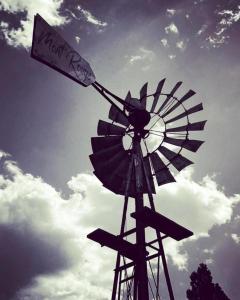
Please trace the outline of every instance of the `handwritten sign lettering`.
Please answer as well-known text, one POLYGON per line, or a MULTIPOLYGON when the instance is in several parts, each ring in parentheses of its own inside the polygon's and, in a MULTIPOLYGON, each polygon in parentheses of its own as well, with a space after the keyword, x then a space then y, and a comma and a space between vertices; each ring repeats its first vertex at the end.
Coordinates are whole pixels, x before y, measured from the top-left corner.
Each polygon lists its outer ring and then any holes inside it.
POLYGON ((32 46, 31 52, 31 56, 36 59, 58 71, 81 84, 84 86, 90 85, 95 82, 95 76, 88 62, 79 55, 56 31, 37 13, 34 20, 34 26, 32 46))

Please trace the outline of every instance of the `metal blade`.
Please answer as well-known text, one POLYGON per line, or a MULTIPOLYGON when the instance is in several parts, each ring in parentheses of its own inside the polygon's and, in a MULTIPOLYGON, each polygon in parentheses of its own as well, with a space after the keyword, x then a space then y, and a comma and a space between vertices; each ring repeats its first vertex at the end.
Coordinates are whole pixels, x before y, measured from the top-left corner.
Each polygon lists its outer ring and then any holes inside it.
POLYGON ((117 144, 122 146, 123 148, 122 141, 122 137, 114 136, 110 136, 112 137, 92 137, 91 140, 92 148, 94 153, 97 152, 104 150, 108 148, 110 148, 117 144))
POLYGON ((174 152, 163 146, 159 146, 161 147, 158 147, 158 151, 164 155, 175 168, 179 171, 180 171, 186 167, 191 164, 193 164, 193 162, 184 157, 180 154, 178 154, 174 152))
POLYGON ((132 98, 131 93, 129 90, 128 92, 125 99, 126 102, 130 102, 131 98, 132 98))
POLYGON ((106 160, 109 159, 115 155, 119 152, 124 150, 123 145, 119 143, 120 144, 117 144, 111 147, 105 148, 103 150, 96 152, 94 152, 94 156, 100 160, 98 161, 102 160, 106 160))
POLYGON ((205 141, 194 140, 190 140, 186 139, 182 140, 183 139, 178 139, 172 138, 165 136, 163 140, 165 142, 174 145, 179 146, 193 152, 196 152, 199 148, 204 142, 205 141))
POLYGON ((170 128, 166 129, 165 133, 166 132, 173 132, 190 131, 198 131, 203 130, 207 121, 207 120, 198 122, 192 123, 190 123, 186 125, 174 128, 170 128))
POLYGON ((158 155, 158 154, 154 152, 150 154, 150 157, 154 171, 156 176, 157 182, 159 186, 167 183, 174 182, 175 182, 175 180, 173 176, 169 170, 165 165, 158 155))
POLYGON ((156 106, 159 99, 159 97, 161 93, 164 83, 166 79, 167 78, 165 78, 161 80, 158 84, 156 91, 154 95, 154 98, 152 106, 150 112, 154 112, 156 106))
POLYGON ((34 26, 32 46, 31 52, 31 56, 35 59, 45 64, 84 86, 88 86, 95 82, 95 76, 88 62, 81 57, 52 27, 38 14, 34 18, 34 26))
POLYGON ((203 110, 203 108, 202 103, 199 104, 189 109, 182 113, 177 116, 176 116, 171 119, 166 121, 165 123, 167 124, 171 122, 173 122, 182 118, 196 112, 203 110))
MULTIPOLYGON (((135 98, 132 98, 131 95, 130 91, 129 91, 125 99, 125 101, 129 103, 135 107, 135 108, 140 109, 144 109, 144 107, 142 103, 141 103, 139 99, 135 98)), ((127 109, 130 111, 131 111, 131 109, 127 109)))
POLYGON ((101 120, 99 120, 97 131, 98 135, 119 135, 123 136, 125 133, 125 128, 109 123, 101 120))
POLYGON ((141 89, 140 92, 140 101, 142 105, 144 108, 145 110, 146 108, 147 93, 147 89, 148 83, 145 83, 141 89))
POLYGON ((107 176, 109 179, 109 175, 118 167, 122 160, 128 160, 128 158, 127 154, 125 150, 121 151, 120 151, 110 158, 103 160, 99 160, 99 157, 94 154, 93 154, 89 156, 92 164, 96 172, 97 170, 98 174, 102 174, 102 177, 107 176))
MULTIPOLYGON (((128 182, 128 173, 129 165, 131 161, 131 157, 128 153, 128 151, 125 151, 125 154, 118 165, 114 168, 111 170, 115 170, 111 173, 111 172, 107 172, 103 169, 99 168, 93 172, 103 184, 105 187, 117 194, 124 195, 125 195, 127 182, 128 182)), ((133 197, 135 196, 135 187, 136 185, 133 172, 132 171, 128 190, 128 196, 133 197)))
POLYGON ((162 115, 160 116, 163 118, 165 117, 173 111, 185 101, 197 93, 192 90, 190 90, 180 99, 179 100, 176 104, 169 109, 162 115))
POLYGON ((114 106, 112 105, 109 112, 109 117, 108 115, 109 119, 110 119, 118 123, 127 127, 130 125, 130 124, 126 116, 122 113, 114 106))
POLYGON ((169 101, 172 97, 178 88, 181 86, 182 82, 177 82, 177 83, 172 90, 168 95, 167 97, 159 109, 157 113, 158 113, 167 105, 169 101))

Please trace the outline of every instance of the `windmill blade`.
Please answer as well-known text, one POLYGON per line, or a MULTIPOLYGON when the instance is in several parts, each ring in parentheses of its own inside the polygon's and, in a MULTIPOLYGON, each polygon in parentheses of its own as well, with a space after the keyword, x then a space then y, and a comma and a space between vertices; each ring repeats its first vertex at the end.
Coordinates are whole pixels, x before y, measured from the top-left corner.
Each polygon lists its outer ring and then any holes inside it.
POLYGON ((108 177, 109 175, 109 173, 116 169, 119 165, 122 160, 127 159, 128 161, 127 151, 123 150, 121 151, 120 151, 110 158, 106 160, 99 160, 99 157, 94 154, 91 154, 89 157, 94 168, 97 172, 102 174, 103 177, 107 175, 108 177))
POLYGON ((95 82, 95 76, 88 62, 79 55, 55 30, 38 14, 34 18, 34 26, 32 46, 31 52, 31 56, 35 59, 45 64, 84 86, 88 86, 95 82))
MULTIPOLYGON (((132 98, 131 95, 130 91, 129 91, 125 99, 125 101, 132 105, 134 105, 132 106, 138 109, 144 109, 144 107, 142 103, 141 103, 139 99, 135 98, 132 98)), ((127 109, 130 111, 131 111, 131 109, 127 109)))
POLYGON ((92 153, 95 155, 95 159, 98 159, 100 161, 109 159, 113 156, 117 154, 119 152, 124 150, 122 143, 120 143, 113 146, 105 148, 103 150, 96 152, 92 153))
POLYGON ((189 115, 196 112, 203 110, 203 108, 202 103, 200 103, 193 107, 178 115, 169 120, 168 120, 164 123, 167 124, 171 122, 173 122, 189 115))
POLYGON ((180 99, 179 100, 176 104, 169 109, 162 115, 160 116, 163 118, 165 117, 173 111, 185 101, 192 97, 192 96, 196 94, 196 92, 192 90, 190 90, 180 99))
POLYGON ((176 181, 171 173, 167 167, 160 158, 157 153, 154 152, 150 154, 150 157, 152 164, 156 177, 157 182, 159 186, 165 184, 176 181))
POLYGON ((193 164, 193 162, 184 157, 180 154, 178 154, 174 152, 163 146, 159 146, 158 149, 158 151, 164 155, 175 168, 179 171, 180 171, 186 167, 191 164, 193 164))
POLYGON ((152 106, 150 112, 154 112, 156 106, 159 99, 160 94, 161 94, 164 83, 166 79, 167 78, 165 78, 161 80, 158 84, 155 94, 154 93, 154 98, 152 106))
POLYGON ((109 116, 108 116, 111 120, 127 127, 130 125, 130 124, 127 118, 124 114, 124 113, 119 110, 114 106, 112 105, 109 112, 109 116))
POLYGON ((198 122, 192 123, 190 123, 186 125, 174 128, 169 128, 164 131, 166 132, 172 133, 174 132, 191 131, 198 131, 203 130, 207 121, 207 120, 198 122))
POLYGON ((145 110, 146 108, 147 93, 147 89, 148 83, 145 83, 141 89, 140 92, 140 101, 142 105, 144 108, 145 110))
POLYGON ((103 186, 107 188, 117 194, 124 195, 126 194, 126 190, 128 182, 129 181, 128 189, 127 193, 129 197, 134 197, 135 195, 135 189, 136 183, 134 177, 134 172, 129 173, 129 165, 131 162, 131 156, 128 151, 125 151, 125 155, 121 157, 119 157, 121 161, 117 161, 114 166, 111 166, 111 169, 106 171, 105 166, 100 163, 100 165, 95 169, 94 173, 97 177, 103 184, 103 186), (128 176, 130 176, 130 182, 128 177, 128 176))
POLYGON ((119 135, 123 136, 125 133, 125 128, 109 123, 101 120, 100 119, 98 123, 97 134, 100 135, 119 135))
POLYGON ((122 141, 122 137, 114 136, 110 136, 108 137, 93 137, 92 136, 91 141, 93 152, 98 152, 106 149, 109 148, 113 147, 115 145, 121 145, 123 148, 122 141))
POLYGON ((168 103, 171 99, 174 94, 179 87, 181 86, 182 82, 177 82, 177 83, 172 90, 168 95, 167 97, 159 109, 157 113, 161 113, 160 112, 168 103))
POLYGON ((193 152, 196 152, 199 148, 204 142, 204 141, 195 140, 183 139, 178 139, 172 138, 165 136, 163 140, 164 142, 181 147, 193 152))

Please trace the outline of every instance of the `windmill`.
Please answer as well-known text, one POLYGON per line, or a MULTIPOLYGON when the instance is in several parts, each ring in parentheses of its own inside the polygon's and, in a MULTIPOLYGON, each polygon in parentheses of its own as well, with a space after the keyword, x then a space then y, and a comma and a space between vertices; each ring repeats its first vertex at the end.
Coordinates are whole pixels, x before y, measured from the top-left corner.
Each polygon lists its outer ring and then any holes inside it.
POLYGON ((176 181, 174 175, 170 168, 180 171, 193 163, 182 153, 187 152, 196 152, 204 141, 194 139, 194 132, 204 130, 206 121, 190 122, 191 115, 203 110, 202 103, 193 106, 189 105, 191 97, 196 93, 192 90, 180 97, 176 97, 177 91, 183 82, 177 82, 170 92, 164 92, 165 78, 160 81, 154 93, 148 93, 147 83, 143 85, 137 98, 132 97, 130 91, 123 100, 98 83, 89 64, 74 50, 65 41, 40 15, 36 15, 34 24, 33 41, 31 53, 32 57, 53 68, 84 86, 93 86, 111 105, 107 121, 99 120, 97 131, 98 136, 91 139, 93 153, 90 156, 96 177, 102 182, 104 187, 123 197, 124 201, 121 225, 119 235, 115 235, 101 229, 97 229, 89 234, 88 238, 117 252, 117 256, 111 300, 129 299, 138 300, 160 299, 160 265, 162 265, 170 299, 174 300, 174 296, 167 265, 163 244, 163 239, 169 237, 179 241, 191 236, 192 232, 157 212, 155 206, 153 196, 156 192, 155 185, 159 186, 176 181), (126 230, 126 223, 129 218, 135 221, 135 225, 131 230, 126 230), (134 203, 134 211, 129 215, 129 202, 131 198, 134 203))

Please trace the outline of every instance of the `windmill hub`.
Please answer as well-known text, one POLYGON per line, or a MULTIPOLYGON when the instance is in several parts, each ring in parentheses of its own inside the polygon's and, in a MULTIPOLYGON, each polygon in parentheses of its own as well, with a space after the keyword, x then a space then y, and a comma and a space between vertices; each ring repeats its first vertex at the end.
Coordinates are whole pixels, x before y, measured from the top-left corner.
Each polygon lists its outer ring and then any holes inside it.
POLYGON ((129 114, 129 121, 132 126, 138 131, 141 131, 149 122, 151 118, 150 113, 148 111, 144 110, 137 109, 135 110, 129 114))

